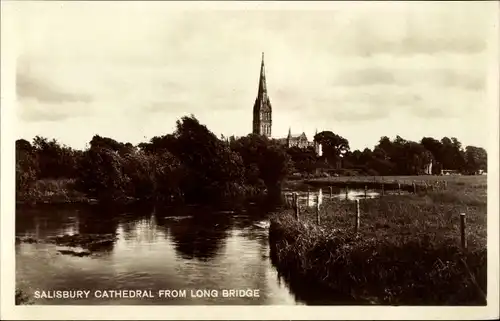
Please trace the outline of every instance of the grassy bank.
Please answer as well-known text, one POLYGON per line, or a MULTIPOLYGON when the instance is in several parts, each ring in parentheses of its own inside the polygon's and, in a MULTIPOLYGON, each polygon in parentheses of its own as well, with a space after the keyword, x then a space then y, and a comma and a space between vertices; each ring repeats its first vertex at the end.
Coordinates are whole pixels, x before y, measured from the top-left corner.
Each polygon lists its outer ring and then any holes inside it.
POLYGON ((90 203, 94 201, 87 197, 82 193, 78 192, 75 187, 75 181, 71 179, 47 179, 43 180, 36 180, 33 184, 27 191, 18 191, 16 197, 16 204, 37 204, 41 203, 48 204, 83 203, 90 203))
MULTIPOLYGON (((149 197, 141 199, 137 197, 125 196, 109 201, 92 198, 77 190, 75 179, 45 179, 35 181, 28 190, 21 191, 17 190, 16 200, 16 204, 23 205, 52 204, 52 205, 77 203, 84 204, 102 204, 125 205, 134 203, 155 202, 171 204, 175 202, 183 202, 184 200, 179 197, 165 200, 160 200, 149 197)), ((235 202, 244 198, 251 199, 256 199, 266 195, 263 190, 252 186, 243 186, 236 194, 234 189, 223 193, 224 197, 212 198, 211 201, 218 204, 225 202, 235 202)))
POLYGON ((293 280, 314 283, 332 290, 339 298, 339 303, 411 305, 485 305, 486 281, 486 186, 481 184, 452 184, 448 190, 398 196, 390 195, 377 199, 360 200, 360 228, 358 234, 354 234, 355 203, 347 201, 326 201, 320 210, 321 224, 317 226, 315 210, 303 210, 300 214, 300 221, 296 220, 292 209, 285 209, 271 218, 270 235, 271 256, 280 273, 293 280), (461 211, 467 213, 467 250, 463 252, 460 246, 460 215, 461 211))
POLYGON ((486 194, 487 177, 479 175, 459 175, 441 176, 425 175, 423 176, 371 176, 335 177, 288 180, 285 182, 284 186, 289 189, 312 187, 315 188, 327 188, 342 189, 346 188, 353 189, 362 189, 366 188, 371 190, 386 191, 399 191, 412 193, 415 191, 418 193, 424 193, 441 191, 445 192, 470 189, 474 189, 473 193, 481 190, 486 194))
POLYGON ((386 188, 397 188, 398 183, 402 186, 411 186, 413 182, 422 189, 427 185, 428 187, 433 186, 437 187, 437 189, 448 187, 448 185, 469 186, 481 185, 482 187, 486 187, 487 180, 487 176, 479 175, 445 175, 441 176, 433 175, 422 175, 418 176, 355 176, 349 177, 345 176, 337 177, 315 178, 302 180, 302 183, 319 186, 338 186, 343 187, 348 186, 357 188, 365 186, 379 188, 383 182, 386 188))

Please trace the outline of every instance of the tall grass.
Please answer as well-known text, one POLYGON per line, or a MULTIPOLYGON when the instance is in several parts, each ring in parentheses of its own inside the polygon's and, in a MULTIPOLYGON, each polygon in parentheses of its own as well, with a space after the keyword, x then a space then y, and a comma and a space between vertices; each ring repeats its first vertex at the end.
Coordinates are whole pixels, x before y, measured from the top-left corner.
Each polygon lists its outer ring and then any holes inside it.
POLYGON ((270 235, 271 256, 280 273, 292 279, 313 282, 331 289, 337 294, 340 303, 350 302, 358 304, 425 305, 481 305, 486 303, 486 199, 481 186, 475 188, 468 186, 474 193, 466 194, 457 189, 416 195, 386 196, 376 199, 360 200, 361 223, 359 233, 354 235, 355 203, 348 201, 327 201, 321 210, 321 224, 317 227, 315 211, 305 210, 300 214, 300 221, 295 220, 293 210, 284 210, 271 218, 270 235), (467 232, 468 248, 464 252, 460 247, 459 213, 467 212, 467 232))
POLYGON ((44 179, 42 180, 38 180, 33 183, 32 187, 25 191, 18 191, 16 198, 17 203, 26 203, 30 204, 41 203, 58 203, 81 202, 85 202, 89 200, 85 195, 77 191, 75 187, 75 179, 44 179))

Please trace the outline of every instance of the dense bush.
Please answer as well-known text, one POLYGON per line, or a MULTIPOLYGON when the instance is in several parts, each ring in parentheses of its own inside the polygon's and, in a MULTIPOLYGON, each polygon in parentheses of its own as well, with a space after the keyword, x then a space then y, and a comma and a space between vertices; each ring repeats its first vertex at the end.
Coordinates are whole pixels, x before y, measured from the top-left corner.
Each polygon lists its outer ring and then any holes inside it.
POLYGON ((91 148, 85 152, 79 165, 77 179, 77 183, 78 189, 85 193, 90 197, 105 201, 111 201, 125 198, 130 178, 124 174, 124 159, 119 156, 117 152, 104 148, 99 147, 95 148, 91 148))

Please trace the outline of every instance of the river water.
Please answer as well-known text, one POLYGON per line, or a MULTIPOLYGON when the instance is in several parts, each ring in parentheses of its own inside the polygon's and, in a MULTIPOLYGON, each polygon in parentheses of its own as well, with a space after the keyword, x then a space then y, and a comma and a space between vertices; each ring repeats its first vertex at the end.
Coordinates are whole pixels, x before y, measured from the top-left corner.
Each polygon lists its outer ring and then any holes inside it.
MULTIPOLYGON (((33 237, 40 240, 59 235, 81 233, 117 233, 118 239, 113 245, 83 257, 61 254, 58 246, 44 242, 32 244, 24 243, 16 244, 16 287, 24 291, 34 304, 78 305, 111 304, 149 304, 166 305, 170 304, 269 305, 333 304, 305 285, 292 287, 279 276, 269 257, 268 232, 269 221, 267 216, 274 210, 274 206, 250 203, 236 207, 230 206, 217 209, 195 206, 156 208, 105 208, 97 206, 40 206, 29 208, 18 208, 16 215, 16 237, 33 237), (101 290, 148 290, 155 297, 147 298, 102 298, 101 290), (35 298, 35 291, 44 291, 48 296, 58 290, 86 290, 91 292, 88 298, 73 299, 57 298, 35 298), (258 291, 258 297, 221 297, 223 289, 258 291), (160 290, 186 290, 186 297, 168 298, 160 295, 160 290), (207 295, 191 297, 198 290, 217 290, 218 298, 207 295)), ((307 192, 299 190, 302 206, 314 206, 319 191, 311 191, 307 201, 307 192)), ((348 198, 356 198, 365 191, 351 191, 348 198)), ((320 191, 319 198, 321 203, 324 194, 320 191)), ((339 190, 335 197, 345 195, 339 190)))

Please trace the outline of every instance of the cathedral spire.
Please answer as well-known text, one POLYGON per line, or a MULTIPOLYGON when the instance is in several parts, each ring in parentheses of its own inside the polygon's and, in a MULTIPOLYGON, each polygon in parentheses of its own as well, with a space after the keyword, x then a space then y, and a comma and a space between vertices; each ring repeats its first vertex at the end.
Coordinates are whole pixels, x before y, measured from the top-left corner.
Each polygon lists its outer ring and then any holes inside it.
POLYGON ((270 100, 267 91, 265 72, 264 59, 264 53, 262 53, 262 57, 259 81, 258 93, 255 102, 253 112, 253 133, 256 134, 271 137, 272 117, 272 109, 270 100))
POLYGON ((266 80, 265 73, 264 56, 264 52, 262 52, 261 68, 260 72, 259 87, 258 93, 259 97, 265 97, 267 94, 266 80))

